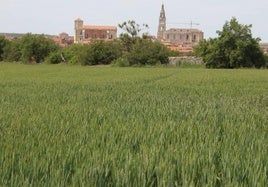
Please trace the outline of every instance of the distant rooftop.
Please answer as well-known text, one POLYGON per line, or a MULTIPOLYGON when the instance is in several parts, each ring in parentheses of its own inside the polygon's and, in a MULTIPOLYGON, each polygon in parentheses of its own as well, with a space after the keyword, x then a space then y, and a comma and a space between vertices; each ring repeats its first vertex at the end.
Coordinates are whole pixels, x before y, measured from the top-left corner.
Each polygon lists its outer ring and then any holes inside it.
POLYGON ((179 32, 177 31, 182 32, 202 32, 202 31, 198 29, 186 28, 172 28, 167 30, 168 31, 176 31, 179 32))
POLYGON ((84 29, 99 30, 117 30, 117 27, 113 26, 101 26, 97 25, 99 26, 95 25, 84 25, 83 27, 84 29))

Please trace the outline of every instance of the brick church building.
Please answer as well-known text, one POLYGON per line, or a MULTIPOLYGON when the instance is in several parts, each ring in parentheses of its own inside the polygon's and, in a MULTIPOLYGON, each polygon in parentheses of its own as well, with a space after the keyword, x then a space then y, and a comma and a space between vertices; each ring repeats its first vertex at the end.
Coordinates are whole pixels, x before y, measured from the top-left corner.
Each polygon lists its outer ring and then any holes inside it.
POLYGON ((74 42, 75 43, 90 43, 91 40, 94 39, 108 40, 112 40, 117 38, 117 27, 115 26, 106 26, 88 25, 84 25, 83 20, 79 19, 76 19, 75 22, 74 42))

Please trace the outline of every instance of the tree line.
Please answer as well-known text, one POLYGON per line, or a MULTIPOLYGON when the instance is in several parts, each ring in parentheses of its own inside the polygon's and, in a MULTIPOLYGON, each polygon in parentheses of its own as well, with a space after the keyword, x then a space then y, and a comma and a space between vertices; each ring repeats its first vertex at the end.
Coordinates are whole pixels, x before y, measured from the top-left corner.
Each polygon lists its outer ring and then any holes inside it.
POLYGON ((139 25, 133 21, 129 21, 119 25, 125 32, 120 35, 119 39, 111 41, 96 40, 92 40, 90 44, 76 44, 66 47, 59 47, 54 41, 43 35, 35 35, 29 33, 18 39, 10 41, 7 40, 3 37, 0 38, 0 61, 31 63, 43 63, 55 64, 62 63, 88 65, 103 65, 112 64, 118 66, 139 66, 146 65, 167 64, 169 56, 179 55, 179 53, 172 51, 160 42, 151 40, 148 36, 144 34, 141 36, 139 35, 141 30, 139 25))
MULTIPOLYGON (((60 47, 53 41, 44 35, 35 35, 29 33, 18 39, 7 41, 4 37, 0 37, 0 61, 31 63, 43 63, 55 64, 62 63, 88 65, 104 65, 111 64, 117 66, 140 66, 147 65, 166 64, 169 62, 168 57, 173 56, 180 56, 179 52, 172 51, 163 44, 157 41, 152 41, 150 37, 145 34, 141 34, 142 30, 149 27, 145 24, 141 26, 134 21, 128 21, 118 25, 124 32, 120 35, 118 39, 112 41, 92 40, 90 45, 76 44, 66 47, 60 47)), ((217 31, 218 37, 201 41, 194 49, 194 55, 202 57, 207 68, 236 68, 247 67, 262 68, 268 66, 268 58, 259 47, 260 38, 252 38, 251 25, 245 25, 239 24, 235 17, 230 20, 224 24, 222 31, 217 31)))

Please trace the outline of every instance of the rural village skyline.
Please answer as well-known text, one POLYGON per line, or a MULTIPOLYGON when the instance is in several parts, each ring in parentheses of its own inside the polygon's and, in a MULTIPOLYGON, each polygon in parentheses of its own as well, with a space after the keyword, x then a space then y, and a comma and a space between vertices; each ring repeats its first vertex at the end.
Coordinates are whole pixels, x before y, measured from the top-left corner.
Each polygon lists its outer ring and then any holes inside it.
POLYGON ((211 0, 200 1, 194 0, 189 2, 181 1, 175 1, 167 0, 163 1, 147 0, 146 2, 139 0, 116 0, 112 1, 104 0, 100 2, 96 0, 90 1, 80 0, 76 1, 72 0, 67 2, 63 0, 52 1, 52 0, 41 1, 29 0, 22 1, 16 0, 0 0, 1 4, 0 11, 0 32, 5 33, 40 33, 56 35, 62 32, 66 32, 70 35, 74 35, 74 28, 73 23, 78 17, 83 19, 87 24, 94 25, 112 25, 117 26, 118 24, 128 20, 133 20, 140 24, 145 23, 149 25, 149 30, 144 32, 149 32, 149 34, 156 36, 157 32, 159 13, 162 3, 164 3, 166 12, 167 22, 167 28, 190 28, 190 22, 197 23, 200 25, 192 25, 193 28, 197 28, 203 31, 205 38, 217 37, 216 31, 221 30, 224 23, 235 16, 241 24, 252 25, 252 31, 253 37, 257 37, 261 38, 262 42, 268 42, 268 26, 263 22, 264 18, 268 17, 268 12, 265 10, 268 5, 268 1, 262 0, 251 1, 247 0, 240 0, 232 1, 228 0, 219 2, 215 2, 211 0))

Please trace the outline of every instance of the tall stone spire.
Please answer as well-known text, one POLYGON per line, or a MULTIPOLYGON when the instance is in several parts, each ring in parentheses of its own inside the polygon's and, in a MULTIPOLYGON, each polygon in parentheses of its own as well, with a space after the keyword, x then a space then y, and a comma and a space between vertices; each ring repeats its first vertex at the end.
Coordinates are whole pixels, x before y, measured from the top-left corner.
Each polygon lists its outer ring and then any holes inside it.
POLYGON ((164 36, 164 32, 166 31, 166 19, 164 5, 162 2, 162 7, 160 12, 159 23, 158 28, 157 39, 159 40, 163 40, 164 36))

